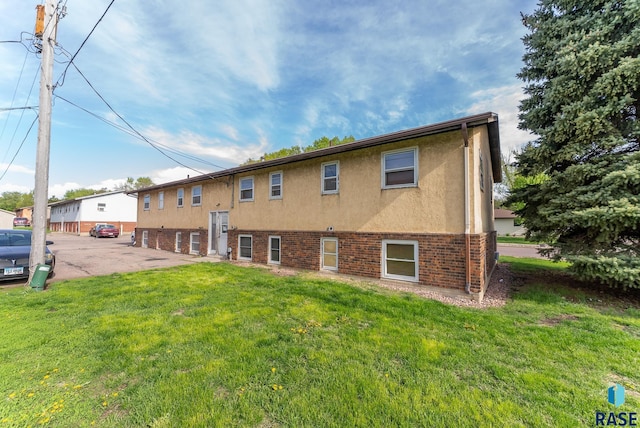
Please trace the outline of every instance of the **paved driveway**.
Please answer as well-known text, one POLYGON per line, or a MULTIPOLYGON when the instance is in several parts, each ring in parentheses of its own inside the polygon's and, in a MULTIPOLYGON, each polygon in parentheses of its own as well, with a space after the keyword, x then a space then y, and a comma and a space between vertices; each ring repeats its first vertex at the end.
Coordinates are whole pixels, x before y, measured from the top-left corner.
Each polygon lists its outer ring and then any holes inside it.
MULTIPOLYGON (((152 249, 135 247, 130 246, 130 238, 129 234, 116 238, 96 238, 59 233, 52 233, 47 235, 47 239, 55 243, 48 248, 56 255, 56 264, 53 277, 49 279, 47 283, 76 278, 103 275, 120 272, 128 272, 188 264, 205 261, 213 261, 217 259, 187 255, 152 249)), ((24 280, 0 282, 0 289, 24 284, 24 280)))
POLYGON ((517 257, 522 257, 539 258, 544 259, 545 257, 539 254, 537 245, 511 244, 502 244, 498 243, 497 246, 497 250, 501 255, 517 257))

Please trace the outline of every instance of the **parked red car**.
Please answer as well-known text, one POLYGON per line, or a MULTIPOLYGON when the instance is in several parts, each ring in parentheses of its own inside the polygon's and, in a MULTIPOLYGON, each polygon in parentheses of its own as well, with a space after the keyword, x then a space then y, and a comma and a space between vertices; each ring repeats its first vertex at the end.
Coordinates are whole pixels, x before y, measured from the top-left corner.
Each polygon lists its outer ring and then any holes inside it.
POLYGON ((94 236, 98 238, 101 237, 111 237, 118 238, 120 233, 118 228, 113 225, 107 224, 103 224, 101 225, 97 225, 90 230, 90 236, 94 236))
POLYGON ((15 217, 13 220, 13 226, 16 227, 28 227, 30 226, 30 222, 28 218, 24 217, 15 217))

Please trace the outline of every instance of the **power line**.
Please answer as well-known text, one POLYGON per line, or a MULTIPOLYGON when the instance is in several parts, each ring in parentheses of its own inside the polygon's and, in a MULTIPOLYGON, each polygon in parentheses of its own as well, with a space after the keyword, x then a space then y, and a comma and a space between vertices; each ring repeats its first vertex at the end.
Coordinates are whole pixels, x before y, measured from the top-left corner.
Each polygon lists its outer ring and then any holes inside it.
MULTIPOLYGON (((62 100, 107 124, 140 140, 145 141, 145 139, 140 137, 138 134, 131 130, 114 122, 110 121, 99 115, 67 99, 56 94, 55 97, 62 100)), ((225 169, 224 167, 215 164, 211 162, 193 155, 188 154, 172 148, 147 137, 146 140, 158 146, 162 147, 166 150, 182 157, 221 169, 225 169)))
MULTIPOLYGON (((13 108, 13 103, 14 101, 12 98, 11 107, 8 111, 15 110, 22 110, 19 118, 13 133, 11 137, 9 145, 2 159, 3 163, 9 153, 19 127, 21 123, 24 116, 24 111, 28 109, 37 109, 36 105, 32 107, 27 106, 36 81, 39 73, 39 67, 35 72, 29 92, 26 99, 24 107, 20 108, 13 108)), ((24 62, 21 70, 19 79, 14 94, 14 99, 17 92, 17 89, 23 73, 24 67, 24 62)), ((7 115, 7 119, 0 134, 0 140, 4 133, 10 115, 7 115)), ((26 56, 25 58, 25 64, 26 62, 26 56)))
POLYGON ((107 7, 88 35, 86 37, 76 52, 71 58, 65 69, 60 77, 55 83, 54 88, 58 86, 58 84, 63 85, 66 74, 69 67, 73 62, 75 58, 84 46, 99 24, 103 19, 115 1, 116 0, 111 0, 110 4, 107 7))
POLYGON ((23 146, 23 145, 31 131, 39 116, 36 116, 33 121, 28 130, 25 136, 13 157, 0 177, 0 181, 2 180, 12 165, 15 159, 23 146))

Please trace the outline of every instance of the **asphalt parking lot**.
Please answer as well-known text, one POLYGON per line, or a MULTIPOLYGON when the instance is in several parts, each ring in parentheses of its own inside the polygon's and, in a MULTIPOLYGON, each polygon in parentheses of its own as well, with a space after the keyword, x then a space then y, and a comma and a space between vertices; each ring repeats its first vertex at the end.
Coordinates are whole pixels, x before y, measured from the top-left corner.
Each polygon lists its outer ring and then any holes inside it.
MULTIPOLYGON (((47 239, 55 243, 49 247, 56 257, 56 264, 53 276, 46 282, 49 284, 70 279, 111 274, 121 272, 129 272, 174 266, 200 262, 212 262, 218 259, 174 253, 147 248, 132 247, 129 234, 114 238, 97 238, 60 233, 52 233, 47 235, 47 239)), ((502 255, 508 255, 518 257, 534 257, 541 258, 535 246, 509 245, 498 244, 498 252, 502 255)), ((0 282, 0 289, 24 285, 24 280, 0 282)))
MULTIPOLYGON (((146 248, 132 247, 130 238, 128 234, 115 238, 97 238, 60 233, 52 233, 47 235, 47 239, 55 243, 48 248, 56 255, 56 264, 53 276, 46 282, 49 284, 65 280, 84 277, 104 275, 121 272, 129 272, 187 264, 206 261, 215 261, 216 259, 181 254, 146 248)), ((0 289, 24 284, 24 280, 0 282, 0 289)))

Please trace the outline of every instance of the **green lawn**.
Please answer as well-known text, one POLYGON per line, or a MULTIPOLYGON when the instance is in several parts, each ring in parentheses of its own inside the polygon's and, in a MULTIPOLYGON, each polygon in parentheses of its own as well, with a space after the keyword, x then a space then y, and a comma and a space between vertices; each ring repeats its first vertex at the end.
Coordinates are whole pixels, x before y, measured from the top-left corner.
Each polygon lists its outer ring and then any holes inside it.
POLYGON ((615 411, 637 411, 640 404, 640 311, 635 304, 595 304, 590 293, 575 293, 562 277, 562 269, 521 270, 519 259, 507 259, 517 275, 525 275, 507 306, 485 310, 455 307, 405 294, 304 276, 277 276, 265 270, 226 264, 199 263, 182 267, 61 282, 40 293, 21 288, 0 292, 0 362, 0 426, 228 427, 233 426, 385 427, 394 426, 594 426, 595 412, 615 410, 607 402, 606 389, 616 381, 627 388, 627 402, 615 411))
POLYGON ((536 245, 536 242, 534 242, 526 240, 526 238, 517 236, 497 236, 497 242, 500 243, 526 244, 531 245, 536 245))

